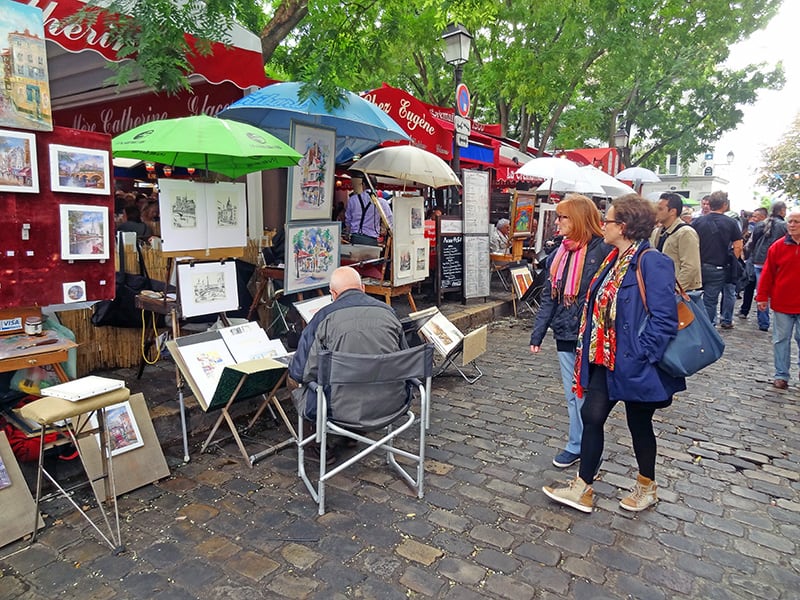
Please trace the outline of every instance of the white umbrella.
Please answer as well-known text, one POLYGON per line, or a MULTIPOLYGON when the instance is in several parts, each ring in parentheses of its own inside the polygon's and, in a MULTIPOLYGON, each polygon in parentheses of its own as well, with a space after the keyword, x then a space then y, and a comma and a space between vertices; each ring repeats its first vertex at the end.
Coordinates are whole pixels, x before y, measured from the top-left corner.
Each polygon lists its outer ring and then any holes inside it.
POLYGON ((393 146, 378 149, 371 152, 351 165, 349 170, 362 172, 367 174, 388 176, 407 182, 412 182, 438 188, 455 185, 461 186, 460 180, 447 163, 437 156, 429 152, 413 146, 393 146))
POLYGON ((606 194, 602 186, 589 180, 580 173, 579 177, 573 180, 549 179, 540 185, 537 190, 564 193, 572 192, 584 194, 590 196, 605 196, 606 194))
POLYGON ((547 179, 553 179, 566 182, 573 182, 579 180, 581 176, 580 168, 576 163, 565 158, 547 157, 541 157, 529 161, 516 171, 518 174, 536 178, 547 179))
POLYGON ((640 193, 642 188, 642 184, 646 182, 660 182, 661 180, 655 172, 643 167, 629 167, 619 172, 615 177, 617 180, 633 181, 636 192, 640 193))
POLYGON ((634 189, 601 170, 589 165, 579 167, 588 180, 602 188, 603 193, 598 195, 605 195, 613 198, 628 194, 635 193, 634 189))

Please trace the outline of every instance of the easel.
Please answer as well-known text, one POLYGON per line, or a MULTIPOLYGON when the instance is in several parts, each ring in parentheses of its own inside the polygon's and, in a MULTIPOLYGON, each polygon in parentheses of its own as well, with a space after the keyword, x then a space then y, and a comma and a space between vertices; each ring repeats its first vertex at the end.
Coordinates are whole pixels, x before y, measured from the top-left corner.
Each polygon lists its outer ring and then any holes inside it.
POLYGON ((364 172, 364 178, 367 183, 369 188, 368 192, 371 202, 380 216, 381 221, 387 232, 387 235, 384 248, 383 263, 381 267, 380 285, 365 283, 364 288, 366 294, 381 296, 388 305, 391 306, 391 298, 405 296, 409 303, 412 312, 416 312, 416 306, 412 294, 412 284, 406 284, 398 286, 394 286, 390 281, 385 281, 386 270, 386 266, 392 259, 392 252, 393 232, 392 227, 384 210, 377 198, 377 193, 373 184, 368 175, 364 172))

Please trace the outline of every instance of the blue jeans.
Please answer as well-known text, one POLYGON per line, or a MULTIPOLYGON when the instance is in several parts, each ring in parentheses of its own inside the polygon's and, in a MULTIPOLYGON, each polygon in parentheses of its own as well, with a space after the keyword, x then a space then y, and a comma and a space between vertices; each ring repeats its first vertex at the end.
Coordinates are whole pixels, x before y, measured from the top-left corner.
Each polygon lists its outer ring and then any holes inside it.
MULTIPOLYGON (((770 323, 770 312, 768 307, 767 309, 763 311, 757 308, 757 319, 758 327, 763 330, 768 330, 770 323)), ((756 290, 763 269, 763 265, 754 265, 754 270, 756 278, 756 290)))
MULTIPOLYGON (((794 339, 800 351, 800 314, 789 314, 773 311, 773 345, 775 373, 774 378, 789 381, 790 377, 791 349, 791 342, 792 334, 794 331, 794 339)), ((798 360, 798 366, 800 366, 800 357, 798 360)))
POLYGON ((725 283, 722 290, 722 297, 720 313, 720 323, 728 324, 732 324, 736 293, 736 283, 725 283))
POLYGON ((569 452, 575 454, 580 454, 583 425, 580 413, 583 403, 583 399, 578 399, 572 390, 572 385, 575 360, 575 352, 558 351, 558 355, 564 391, 567 404, 569 420, 569 433, 568 442, 565 449, 569 452))
MULTIPOLYGON (((726 284, 726 268, 703 263, 701 269, 703 288, 703 302, 712 325, 716 323, 717 307, 721 295, 723 295, 723 311, 725 311, 724 300, 724 289, 726 285, 730 286, 734 284, 726 284)), ((727 323, 731 323, 732 319, 733 305, 731 300, 730 312, 727 323)), ((723 323, 725 315, 723 312, 723 323)))

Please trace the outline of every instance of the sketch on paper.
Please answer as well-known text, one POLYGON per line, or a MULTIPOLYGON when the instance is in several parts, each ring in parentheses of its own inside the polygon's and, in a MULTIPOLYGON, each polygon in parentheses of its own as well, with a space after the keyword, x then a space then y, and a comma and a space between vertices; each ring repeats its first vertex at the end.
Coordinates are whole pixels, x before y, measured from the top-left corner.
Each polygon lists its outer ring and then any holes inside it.
POLYGON ((0 130, 0 191, 31 193, 39 193, 38 169, 35 139, 34 134, 16 132, 0 130))
POLYGON ((409 246, 398 246, 398 270, 397 277, 401 279, 411 277, 412 273, 412 260, 411 255, 412 248, 409 246))
POLYGON ((209 303, 222 301, 227 297, 225 281, 225 276, 223 272, 208 272, 195 274, 191 280, 192 295, 196 304, 209 303))
POLYGON ((51 186, 53 191, 105 195, 110 193, 110 172, 108 152, 104 150, 84 148, 52 144, 49 146, 51 186))
POLYGON ((61 243, 61 259, 66 260, 78 260, 109 259, 109 212, 106 207, 62 204, 60 208, 61 243))
POLYGON ((12 482, 9 474, 3 461, 2 457, 0 457, 0 490, 11 486, 12 482))
POLYGON ((416 247, 416 264, 415 271, 423 271, 427 270, 428 249, 426 245, 425 247, 416 247))
POLYGON ((216 198, 217 227, 235 227, 239 225, 238 203, 232 199, 231 196, 226 194, 225 196, 216 198))
POLYGON ((41 9, 16 2, 2 2, 3 15, 0 19, 0 54, 3 58, 3 68, 0 72, 0 125, 10 127, 30 130, 49 131, 53 130, 46 43, 44 32, 44 17, 41 9))
POLYGON ((291 184, 288 191, 288 220, 330 219, 332 212, 332 186, 334 173, 336 132, 332 129, 313 127, 292 122, 291 144, 302 156, 297 166, 291 168, 290 172, 291 184))
POLYGON ((182 193, 171 198, 172 227, 176 229, 193 229, 197 228, 197 196, 189 193, 182 193))
POLYGON ((287 228, 287 248, 285 254, 287 259, 285 285, 286 293, 322 287, 328 283, 333 272, 339 265, 339 256, 340 222, 335 223, 292 225, 287 228))
POLYGON ((412 235, 416 233, 420 233, 424 231, 423 209, 418 206, 411 206, 410 223, 410 231, 412 235))

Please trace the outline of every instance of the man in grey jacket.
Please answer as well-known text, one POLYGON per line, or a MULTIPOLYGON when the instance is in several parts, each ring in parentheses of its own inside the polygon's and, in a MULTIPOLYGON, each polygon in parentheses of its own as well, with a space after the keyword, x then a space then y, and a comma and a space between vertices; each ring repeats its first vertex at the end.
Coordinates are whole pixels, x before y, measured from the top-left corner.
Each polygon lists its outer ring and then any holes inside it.
MULTIPOLYGON (((292 395, 296 410, 305 417, 303 437, 313 434, 317 405, 316 394, 303 385, 317 379, 319 353, 325 350, 373 355, 392 353, 407 347, 402 324, 390 306, 365 294, 360 275, 352 267, 340 267, 333 272, 330 285, 333 302, 316 313, 303 332, 289 368, 289 378, 300 386, 293 390, 292 395)), ((403 381, 383 387, 384 397, 396 398, 398 394, 407 393, 403 381)), ((374 394, 362 399, 366 402, 381 402, 382 398, 374 394)), ((313 456, 320 449, 310 446, 309 453, 313 456)))

